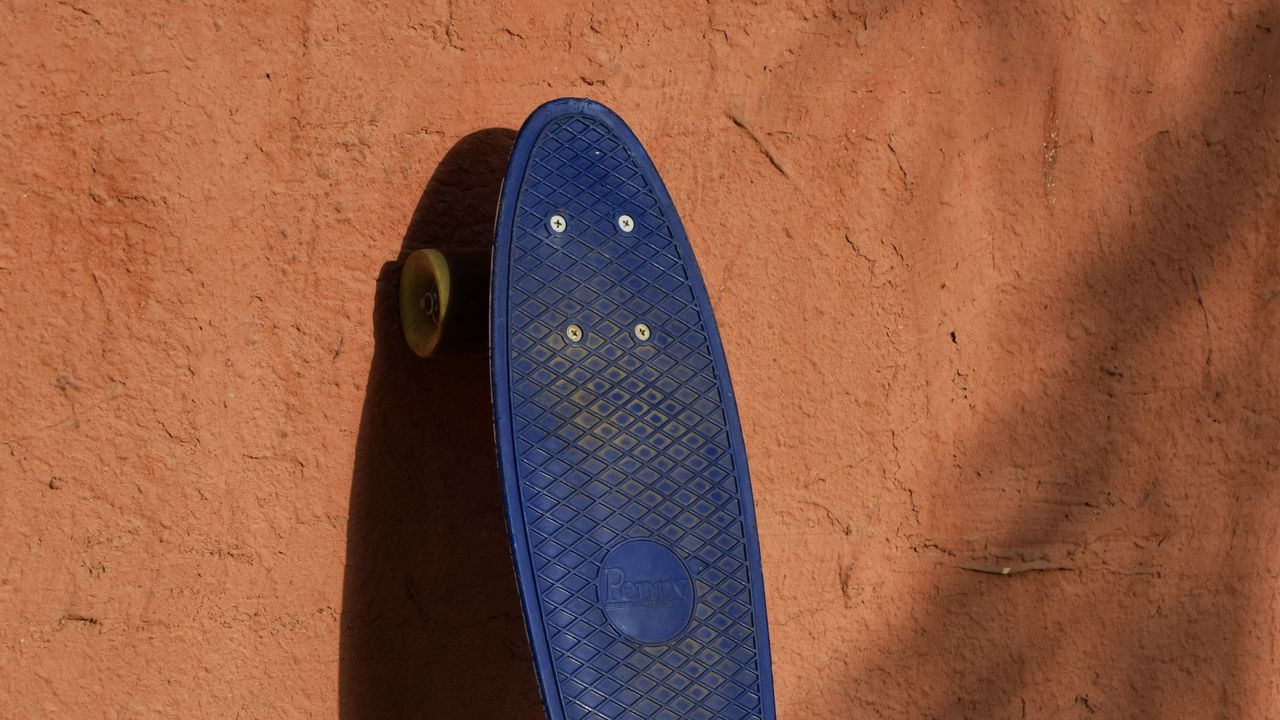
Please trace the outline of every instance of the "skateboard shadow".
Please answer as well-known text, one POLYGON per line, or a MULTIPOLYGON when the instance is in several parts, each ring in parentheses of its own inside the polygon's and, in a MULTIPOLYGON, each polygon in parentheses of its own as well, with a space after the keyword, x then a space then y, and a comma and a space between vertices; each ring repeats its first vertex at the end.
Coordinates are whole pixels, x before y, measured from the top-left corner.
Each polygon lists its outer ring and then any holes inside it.
POLYGON ((397 299, 400 266, 407 253, 424 246, 485 246, 491 243, 494 211, 514 131, 490 128, 464 137, 446 154, 421 195, 396 260, 384 264, 376 283, 373 323, 374 349, 357 442, 350 501, 347 552, 340 633, 339 712, 344 720, 416 717, 543 718, 516 589, 503 512, 494 443, 488 362, 484 356, 424 360, 412 355, 400 332, 397 299))

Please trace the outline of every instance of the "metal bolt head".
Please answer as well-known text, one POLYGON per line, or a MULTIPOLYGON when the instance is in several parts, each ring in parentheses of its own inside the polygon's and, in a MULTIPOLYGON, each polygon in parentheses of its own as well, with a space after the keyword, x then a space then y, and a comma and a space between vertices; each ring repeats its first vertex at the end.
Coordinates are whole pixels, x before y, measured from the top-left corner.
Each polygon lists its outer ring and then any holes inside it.
POLYGON ((629 215, 623 214, 617 220, 618 227, 624 232, 629 233, 634 229, 635 225, 633 218, 629 215))
POLYGON ((437 288, 433 285, 427 292, 423 294, 419 301, 419 306, 424 315, 438 321, 439 317, 439 298, 437 288))
POLYGON ((548 221, 549 226, 555 233, 563 233, 567 227, 567 221, 562 215, 556 214, 550 217, 548 221))
POLYGON ((639 323, 635 325, 633 332, 637 340, 646 341, 650 338, 651 334, 650 328, 644 323, 639 323))
POLYGON ((571 324, 566 327, 565 334, 568 340, 573 343, 579 343, 583 338, 583 329, 577 324, 571 324))

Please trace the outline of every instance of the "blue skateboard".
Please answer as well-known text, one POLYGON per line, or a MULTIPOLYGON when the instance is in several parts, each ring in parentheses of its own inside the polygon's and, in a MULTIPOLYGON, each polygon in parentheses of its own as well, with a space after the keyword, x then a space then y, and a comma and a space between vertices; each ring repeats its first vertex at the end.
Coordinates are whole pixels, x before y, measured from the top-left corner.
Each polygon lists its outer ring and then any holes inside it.
POLYGON ((756 528, 745 452, 730 378, 707 294, 685 232, 658 173, 634 134, 612 110, 586 99, 559 99, 541 106, 527 120, 515 140, 498 208, 492 258, 487 251, 419 250, 405 259, 400 300, 405 337, 420 356, 491 351, 496 437, 513 555, 530 644, 550 720, 774 720, 769 644, 756 528))

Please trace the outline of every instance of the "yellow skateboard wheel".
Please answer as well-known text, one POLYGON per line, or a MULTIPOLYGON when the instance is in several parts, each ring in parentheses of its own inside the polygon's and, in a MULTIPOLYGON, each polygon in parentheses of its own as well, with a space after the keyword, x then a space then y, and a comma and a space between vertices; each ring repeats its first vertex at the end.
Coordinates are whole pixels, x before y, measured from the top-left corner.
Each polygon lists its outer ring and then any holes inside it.
POLYGON ((413 352, 421 357, 476 354, 484 353, 487 345, 487 329, 489 254, 487 249, 462 249, 446 250, 433 248, 417 250, 406 257, 401 273, 399 293, 399 308, 403 334, 413 352))

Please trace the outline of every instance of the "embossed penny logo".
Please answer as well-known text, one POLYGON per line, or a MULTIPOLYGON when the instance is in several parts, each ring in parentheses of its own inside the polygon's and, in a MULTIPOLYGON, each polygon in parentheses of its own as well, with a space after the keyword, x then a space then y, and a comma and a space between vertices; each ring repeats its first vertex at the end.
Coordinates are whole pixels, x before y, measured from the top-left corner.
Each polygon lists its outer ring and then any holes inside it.
POLYGON ((693 583, 685 566, 668 547, 650 540, 632 540, 613 548, 602 563, 598 586, 598 598, 606 617, 612 626, 629 639, 644 644, 661 644, 670 641, 683 631, 691 618, 695 603, 693 583))

